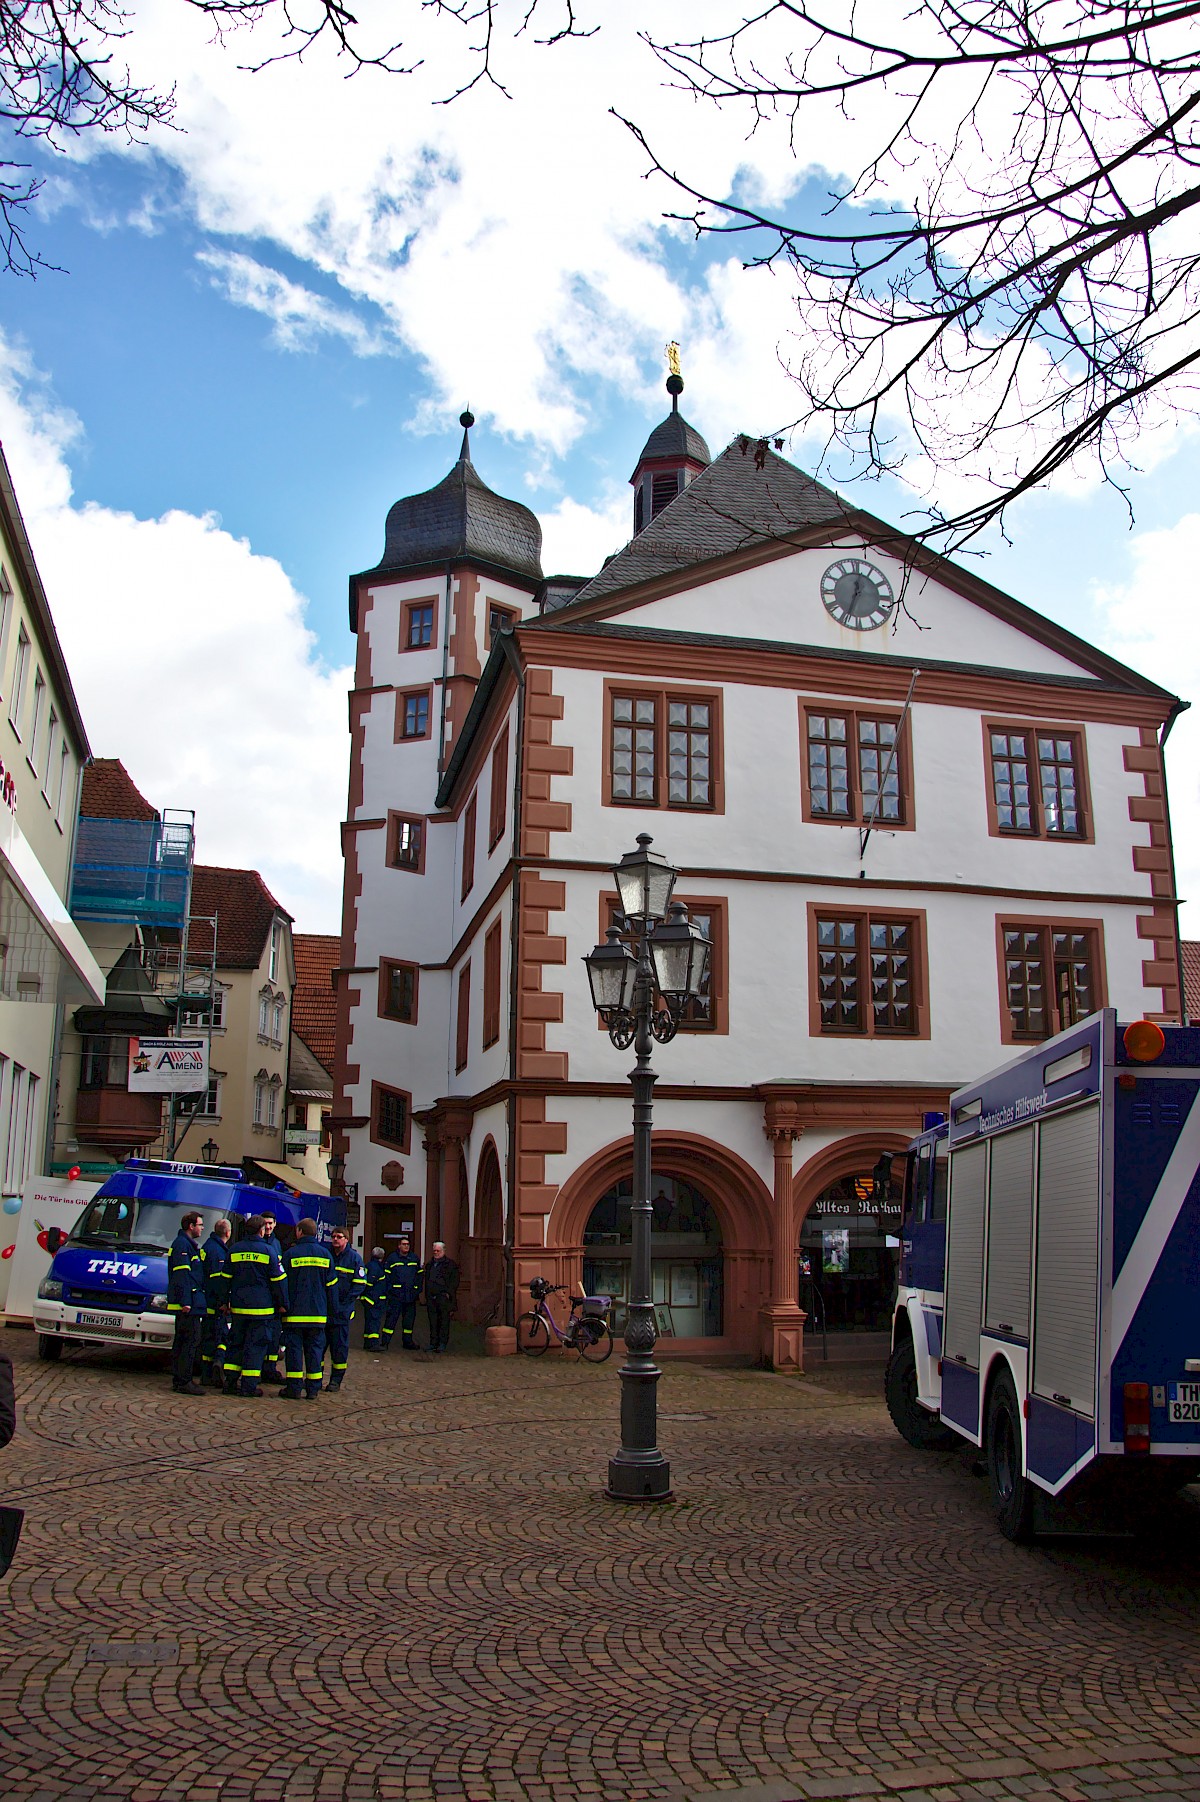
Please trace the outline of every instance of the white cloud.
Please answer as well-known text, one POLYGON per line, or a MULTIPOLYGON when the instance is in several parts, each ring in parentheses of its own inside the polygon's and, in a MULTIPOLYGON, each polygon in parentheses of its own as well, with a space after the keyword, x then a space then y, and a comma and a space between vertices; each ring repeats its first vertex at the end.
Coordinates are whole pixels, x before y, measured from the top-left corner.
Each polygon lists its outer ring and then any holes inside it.
POLYGON ((345 699, 352 672, 322 665, 304 619, 306 604, 279 564, 222 530, 215 519, 173 510, 154 520, 92 504, 73 505, 66 451, 82 428, 46 396, 26 358, 0 336, 0 431, 95 755, 119 757, 154 805, 195 809, 198 858, 203 862, 257 869, 302 930, 338 930, 342 868, 337 827, 344 806, 348 752, 345 699))
POLYGON ((212 272, 214 285, 234 303, 260 313, 273 323, 272 339, 280 349, 309 350, 321 336, 342 337, 358 356, 378 355, 386 346, 382 335, 369 329, 351 310, 341 308, 241 252, 208 250, 198 253, 198 261, 212 272))
POLYGON ((1200 638, 1195 625, 1200 612, 1200 514, 1190 513, 1170 528, 1139 533, 1132 540, 1133 572, 1126 582, 1100 588, 1095 596, 1103 625, 1097 641, 1171 692, 1193 700, 1193 709, 1179 716, 1167 744, 1167 765, 1178 891, 1188 900, 1180 915, 1183 936, 1200 940, 1200 638))

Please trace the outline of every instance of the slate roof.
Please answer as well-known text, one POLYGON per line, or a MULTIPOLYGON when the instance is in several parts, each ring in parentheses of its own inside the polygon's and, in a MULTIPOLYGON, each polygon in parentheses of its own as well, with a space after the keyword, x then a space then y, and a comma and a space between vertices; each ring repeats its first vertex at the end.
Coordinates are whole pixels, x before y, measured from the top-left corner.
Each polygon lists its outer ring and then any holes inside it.
POLYGON ((223 969, 254 969, 259 963, 267 944, 272 920, 277 913, 290 923, 292 916, 275 900, 257 871, 196 865, 193 871, 191 913, 195 916, 217 916, 217 967, 223 969))
POLYGON ((478 475, 470 459, 469 434, 465 429, 459 459, 444 480, 431 490, 396 501, 387 515, 384 551, 375 571, 388 572, 454 561, 479 561, 541 582, 541 527, 531 510, 490 490, 478 475))
POLYGON ((1200 1023, 1200 941, 1181 940, 1181 947, 1183 968, 1185 1013, 1190 1022, 1200 1023))
POLYGON ((687 458, 708 465, 711 461, 711 455, 705 438, 675 409, 652 432, 640 454, 639 465, 651 458, 687 458))
POLYGON ((336 935, 293 933, 293 948, 296 972, 296 984, 292 1006, 292 1027, 327 1072, 332 1071, 335 1056, 336 1000, 332 984, 332 972, 340 963, 340 939, 336 935))
POLYGON ((754 440, 736 439, 661 512, 574 597, 576 603, 585 603, 753 546, 784 538, 807 526, 845 521, 853 510, 838 495, 769 450, 759 466, 754 440))
POLYGON ((158 812, 139 791, 120 760, 115 758, 96 758, 84 769, 80 812, 82 817, 97 819, 119 819, 149 822, 159 818, 158 812))

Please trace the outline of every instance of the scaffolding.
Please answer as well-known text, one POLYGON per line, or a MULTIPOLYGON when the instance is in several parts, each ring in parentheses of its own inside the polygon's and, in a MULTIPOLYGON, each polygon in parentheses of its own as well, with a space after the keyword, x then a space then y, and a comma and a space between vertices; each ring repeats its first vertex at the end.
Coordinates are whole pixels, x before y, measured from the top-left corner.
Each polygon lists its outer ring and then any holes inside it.
POLYGON ((141 927, 183 930, 187 927, 194 848, 194 814, 191 810, 165 809, 161 817, 146 821, 81 817, 78 822, 70 910, 76 921, 136 921, 141 927))

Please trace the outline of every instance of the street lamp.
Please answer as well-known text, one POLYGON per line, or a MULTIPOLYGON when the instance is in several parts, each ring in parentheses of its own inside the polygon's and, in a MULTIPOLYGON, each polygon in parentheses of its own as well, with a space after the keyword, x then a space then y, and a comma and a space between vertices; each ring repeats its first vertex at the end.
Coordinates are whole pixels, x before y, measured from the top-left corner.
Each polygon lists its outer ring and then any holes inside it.
POLYGON ((336 1195, 341 1195, 343 1191, 343 1182, 346 1165, 345 1155, 339 1151, 334 1151, 327 1160, 327 1168, 331 1192, 336 1195))
POLYGON ((205 1166, 212 1166, 216 1164, 219 1153, 219 1147, 216 1141, 210 1136, 201 1147, 201 1156, 205 1166))
POLYGON ((641 1502, 666 1500, 670 1494, 670 1465, 657 1446, 656 1387, 660 1372, 653 1359, 656 1334, 652 1297, 651 1232, 651 1133, 653 1088, 657 1077, 650 1064, 652 1041, 670 1042, 687 1001, 702 994, 710 949, 700 928, 688 920, 686 906, 670 901, 677 875, 660 854, 650 851, 651 835, 639 834, 637 851, 626 854, 614 871, 630 942, 624 942, 619 926, 608 929, 606 941, 585 958, 594 1006, 617 1049, 636 1048, 636 1066, 629 1074, 633 1091, 633 1163, 631 1289, 625 1328, 626 1360, 621 1370, 621 1446, 609 1463, 607 1494, 613 1500, 641 1502))

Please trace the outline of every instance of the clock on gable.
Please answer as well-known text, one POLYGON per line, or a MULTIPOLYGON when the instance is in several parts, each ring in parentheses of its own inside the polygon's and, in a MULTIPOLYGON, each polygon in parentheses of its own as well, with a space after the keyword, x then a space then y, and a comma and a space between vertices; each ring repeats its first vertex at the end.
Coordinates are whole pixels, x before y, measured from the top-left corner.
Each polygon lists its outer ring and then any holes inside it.
POLYGON ((821 594, 826 609, 839 623, 856 630, 871 630, 883 625, 892 614, 895 598, 888 578, 873 565, 859 558, 846 557, 830 565, 821 579, 821 594))

